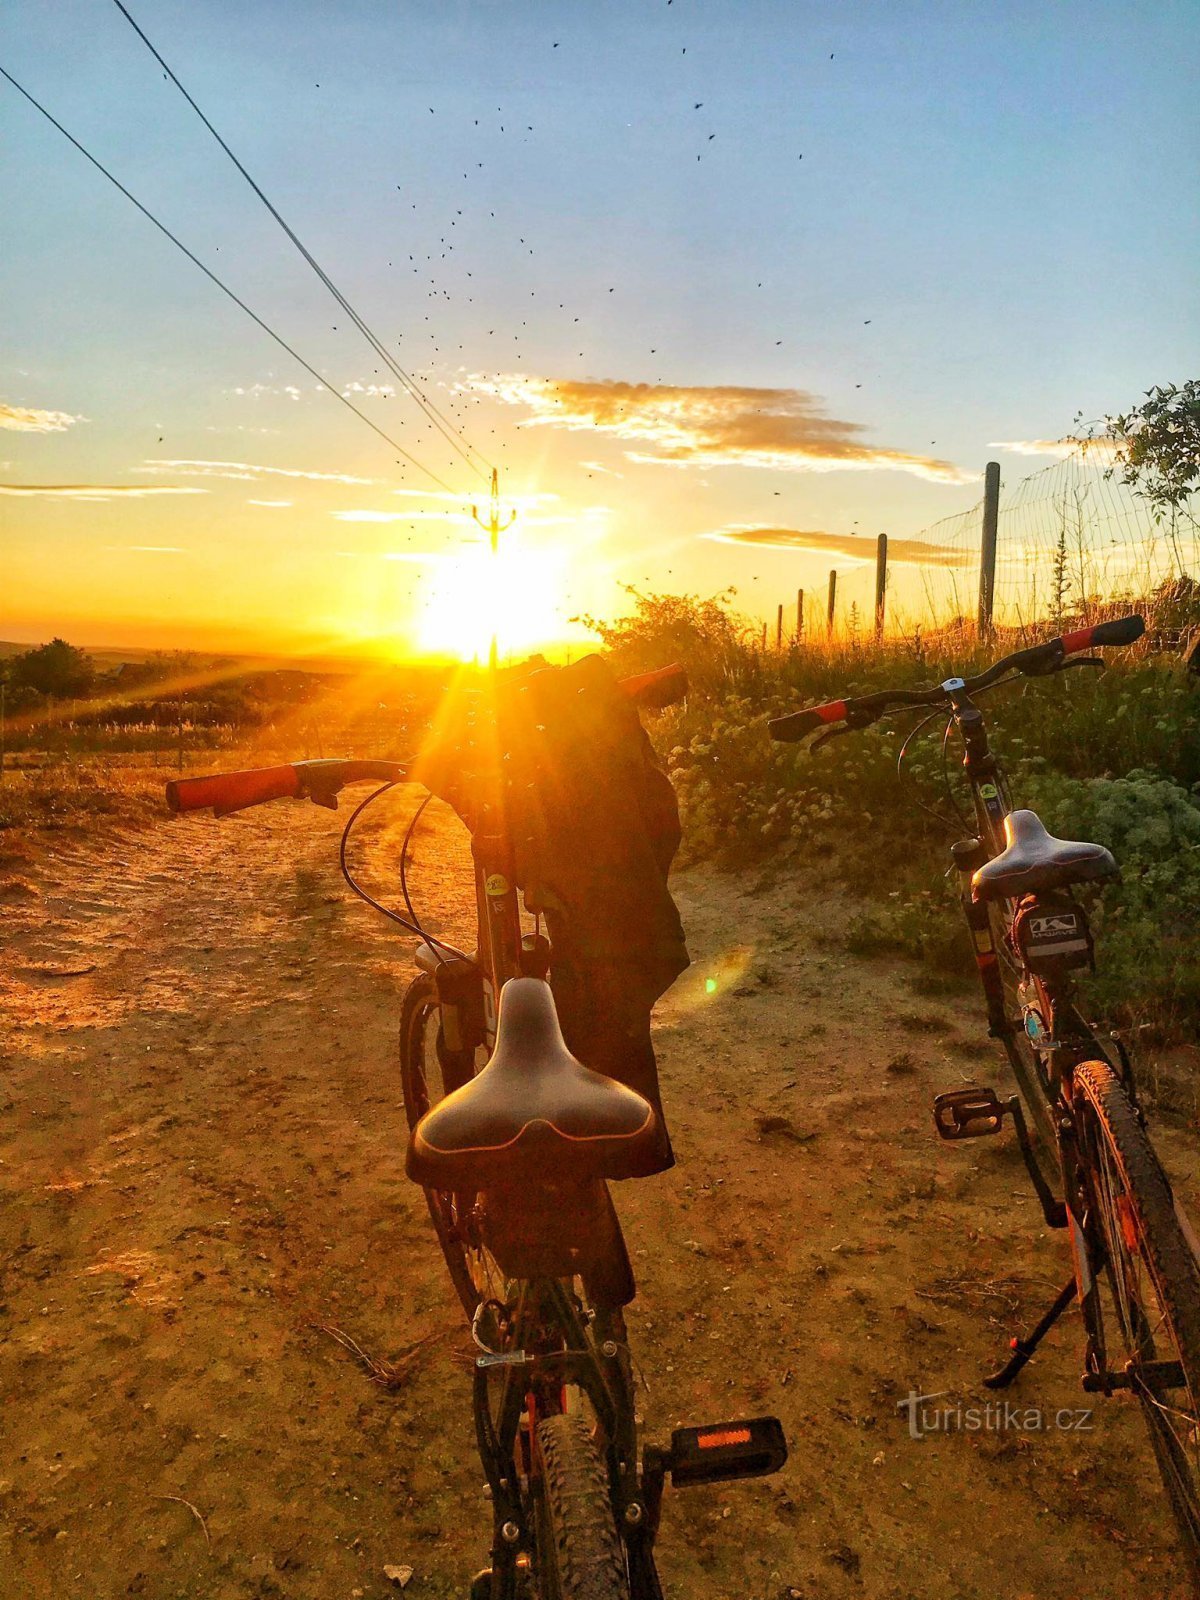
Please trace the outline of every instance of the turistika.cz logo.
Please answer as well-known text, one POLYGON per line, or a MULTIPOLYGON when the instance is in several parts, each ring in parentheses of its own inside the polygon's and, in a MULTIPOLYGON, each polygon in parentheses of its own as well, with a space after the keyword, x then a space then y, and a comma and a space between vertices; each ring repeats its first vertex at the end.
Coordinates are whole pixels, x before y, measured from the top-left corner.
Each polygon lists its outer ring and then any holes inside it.
POLYGON ((1063 1408, 1052 1412, 1007 1401, 989 1401, 981 1406, 957 1404, 941 1407, 931 1404, 947 1396, 949 1390, 921 1395, 911 1391, 908 1396, 897 1403, 897 1411, 906 1412, 910 1438, 920 1440, 930 1434, 1001 1432, 1041 1433, 1055 1431, 1085 1432, 1094 1429, 1093 1409, 1063 1408))

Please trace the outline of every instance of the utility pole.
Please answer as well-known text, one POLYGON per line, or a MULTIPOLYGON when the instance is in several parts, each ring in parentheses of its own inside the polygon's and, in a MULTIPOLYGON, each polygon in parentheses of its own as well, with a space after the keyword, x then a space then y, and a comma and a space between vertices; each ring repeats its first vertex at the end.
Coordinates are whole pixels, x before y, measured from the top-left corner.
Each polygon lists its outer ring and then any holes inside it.
MULTIPOLYGON (((473 518, 489 536, 491 552, 494 558, 499 555, 499 536, 511 526, 516 518, 515 509, 509 516, 506 522, 501 524, 499 506, 498 470, 493 467, 491 475, 490 507, 488 520, 484 523, 474 503, 471 508, 473 518)), ((494 677, 498 662, 497 635, 493 633, 490 645, 489 658, 489 668, 494 677)))
POLYGON ((874 630, 877 643, 882 640, 884 628, 888 537, 884 532, 878 536, 877 548, 874 630))
POLYGON ((978 617, 978 632, 981 637, 987 637, 992 631, 998 527, 1000 467, 995 461, 986 464, 981 550, 978 617))

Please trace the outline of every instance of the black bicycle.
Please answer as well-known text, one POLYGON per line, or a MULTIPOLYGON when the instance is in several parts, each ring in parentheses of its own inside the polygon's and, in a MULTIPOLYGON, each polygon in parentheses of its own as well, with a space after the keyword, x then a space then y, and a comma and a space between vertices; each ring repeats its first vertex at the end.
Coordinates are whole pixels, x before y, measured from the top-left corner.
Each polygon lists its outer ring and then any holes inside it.
POLYGON ((974 833, 950 847, 986 1003, 990 1034, 1004 1046, 1020 1095, 1001 1098, 990 1088, 965 1086, 934 1098, 935 1127, 942 1139, 959 1140, 997 1134, 1010 1116, 1048 1226, 1070 1230, 1073 1274, 1029 1336, 1012 1339, 1010 1359, 984 1383, 996 1389, 1010 1385, 1064 1309, 1078 1299, 1086 1333, 1083 1388, 1106 1395, 1125 1389, 1138 1400, 1194 1580, 1200 1589, 1200 1250, 1150 1141, 1129 1053, 1115 1034, 1101 1040, 1079 1010, 1075 975, 1094 966, 1093 939, 1075 887, 1112 878, 1120 869, 1109 851, 1098 844, 1053 838, 1032 810, 1014 809, 1002 766, 990 747, 977 696, 1006 682, 1104 663, 1098 657, 1069 658, 1092 647, 1133 644, 1144 632, 1143 619, 1133 616, 1086 628, 1011 654, 969 681, 955 676, 930 689, 882 691, 798 711, 770 722, 772 738, 794 742, 823 729, 814 746, 908 708, 932 708, 960 738, 974 815, 974 833), (1109 1309, 1102 1304, 1100 1284, 1107 1285, 1109 1309))
MULTIPOLYGON (((478 693, 458 755, 472 832, 478 935, 470 954, 426 933, 411 904, 405 867, 415 816, 401 850, 400 879, 406 915, 380 905, 356 883, 345 862, 349 832, 366 805, 409 776, 397 762, 324 760, 173 782, 167 798, 177 812, 211 806, 218 815, 287 795, 333 807, 344 784, 373 779, 381 785, 352 815, 342 836, 342 869, 354 891, 421 940, 401 1011, 400 1072, 409 1129, 407 1172, 424 1188, 434 1228, 474 1339, 473 1406, 477 1444, 492 1499, 492 1563, 471 1582, 471 1600, 663 1600, 653 1551, 666 1478, 679 1486, 771 1473, 788 1455, 779 1421, 763 1417, 675 1430, 667 1448, 639 1444, 624 1308, 635 1296, 634 1278, 607 1182, 659 1169, 657 1114, 640 1094, 582 1065, 566 1048, 549 982, 554 952, 538 925, 524 932, 505 817, 503 764, 486 688, 478 693)), ((687 689, 682 669, 668 668, 621 685, 638 705, 665 705, 687 689)))

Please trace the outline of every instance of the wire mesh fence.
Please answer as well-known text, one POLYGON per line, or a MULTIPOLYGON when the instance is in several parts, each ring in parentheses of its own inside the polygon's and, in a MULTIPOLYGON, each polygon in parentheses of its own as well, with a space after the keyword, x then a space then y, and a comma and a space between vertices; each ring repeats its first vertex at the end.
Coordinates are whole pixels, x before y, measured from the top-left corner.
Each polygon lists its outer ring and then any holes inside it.
MULTIPOLYGON (((1200 528, 1195 500, 1158 519, 1147 501, 1122 483, 1103 440, 1079 447, 1016 482, 1001 479, 992 614, 998 627, 1018 629, 1074 618, 1087 620, 1123 601, 1144 604, 1179 579, 1200 580, 1200 528)), ((900 557, 887 573, 887 632, 908 634, 959 629, 974 631, 978 622, 984 503, 982 496, 973 506, 890 542, 900 557)), ((843 640, 863 627, 868 575, 864 562, 839 574, 839 603, 831 634, 843 640)), ((823 592, 809 602, 823 608, 819 618, 809 609, 809 632, 827 633, 823 592)))

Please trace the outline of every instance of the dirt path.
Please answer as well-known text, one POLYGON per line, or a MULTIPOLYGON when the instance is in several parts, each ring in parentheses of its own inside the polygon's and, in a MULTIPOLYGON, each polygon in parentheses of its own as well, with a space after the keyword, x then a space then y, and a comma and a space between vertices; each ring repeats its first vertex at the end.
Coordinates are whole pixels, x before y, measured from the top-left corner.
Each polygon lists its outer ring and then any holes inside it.
MULTIPOLYGON (((407 945, 341 889, 332 816, 292 806, 223 822, 183 820, 92 848, 77 843, 32 874, 40 897, 6 907, 5 1055, 0 1093, 0 1596, 336 1600, 392 1594, 384 1563, 411 1565, 410 1595, 460 1597, 485 1551, 488 1517, 473 1453, 463 1340, 419 1194, 406 1182, 394 1036, 407 945), (394 1393, 377 1386, 324 1326, 403 1368, 394 1393)), ((738 881, 694 870, 676 884, 696 963, 662 1006, 658 1034, 679 1168, 664 1178, 618 1187, 641 1290, 632 1321, 650 1432, 767 1409, 782 1416, 793 1452, 784 1474, 764 1483, 668 1495, 660 1558, 671 1600, 780 1600, 784 1596, 1162 1600, 1183 1591, 1139 1423, 1119 1400, 1098 1404, 1087 1431, 962 1430, 913 1441, 896 1403, 909 1392, 945 1392, 939 1406, 984 1405, 978 1378, 1067 1272, 1061 1241, 1045 1234, 1009 1140, 939 1149, 926 1112, 934 1088, 1001 1074, 980 1051, 974 1006, 919 1000, 889 964, 852 961, 839 952, 837 900, 811 880, 738 881)), ((1018 1408, 1080 1411, 1078 1322, 1071 1317, 1017 1391, 1018 1408)), ((462 856, 440 829, 421 849, 417 881, 422 905, 463 905, 462 856)), ((1194 1147, 1163 1139, 1192 1210, 1200 1210, 1194 1147)))

